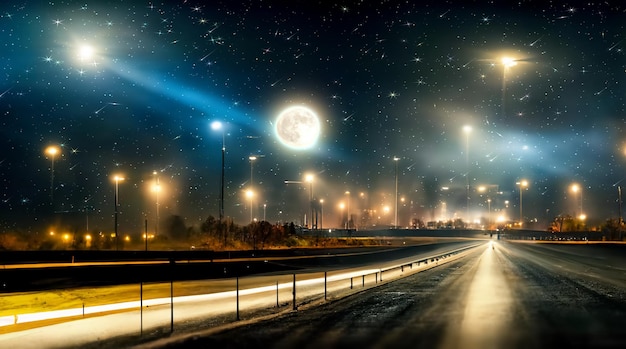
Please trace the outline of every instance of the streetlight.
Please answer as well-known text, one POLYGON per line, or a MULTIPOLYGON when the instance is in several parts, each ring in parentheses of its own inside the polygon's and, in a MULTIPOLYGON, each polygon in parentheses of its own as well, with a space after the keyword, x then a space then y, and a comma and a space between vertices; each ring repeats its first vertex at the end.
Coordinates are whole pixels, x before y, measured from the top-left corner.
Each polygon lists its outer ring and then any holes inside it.
POLYGON ((153 171, 154 179, 154 183, 152 189, 152 190, 155 194, 156 200, 156 211, 155 220, 156 218, 155 225, 155 237, 158 233, 159 219, 159 194, 161 190, 161 187, 159 181, 158 173, 157 171, 153 171))
POLYGON ((319 200, 320 204, 321 211, 320 224, 320 229, 323 229, 323 216, 324 218, 323 210, 323 206, 324 200, 322 199, 319 200))
POLYGON ((470 192, 469 175, 470 177, 469 170, 469 135, 472 130, 471 126, 466 125, 462 128, 465 135, 466 145, 466 181, 466 198, 467 204, 466 211, 466 218, 469 223, 470 217, 469 211, 470 205, 470 192))
POLYGON ((221 130, 222 134, 221 162, 221 184, 220 199, 219 216, 220 224, 224 216, 224 185, 225 179, 224 181, 225 173, 225 138, 224 131, 222 123, 218 121, 211 122, 211 128, 214 130, 221 130))
POLYGON ((489 198, 487 199, 488 207, 488 227, 491 232, 491 199, 489 198))
POLYGON ((313 186, 314 176, 311 174, 306 174, 305 177, 305 181, 310 184, 309 185, 309 196, 310 212, 311 214, 309 219, 311 223, 310 226, 311 229, 317 229, 316 225, 317 225, 314 218, 314 214, 313 195, 313 186))
POLYGON ((249 198, 250 202, 250 221, 252 224, 253 220, 253 214, 252 209, 254 193, 252 190, 247 190, 246 192, 246 196, 249 198))
POLYGON ((347 191, 344 193, 348 196, 347 201, 347 219, 346 226, 347 224, 347 229, 350 229, 350 193, 351 192, 347 191))
POLYGON ((504 117, 505 111, 505 104, 506 96, 505 98, 506 84, 506 73, 508 69, 512 67, 517 65, 517 60, 514 59, 510 57, 503 57, 501 58, 501 62, 503 65, 503 69, 502 90, 502 113, 504 117))
POLYGON ((523 180, 521 181, 516 183, 520 188, 520 223, 519 221, 520 229, 523 225, 523 213, 522 198, 523 188, 529 187, 528 186, 528 182, 527 180, 523 180))
POLYGON ((50 204, 52 207, 53 203, 54 181, 54 164, 55 158, 58 153, 60 153, 60 149, 56 146, 50 146, 46 148, 45 153, 50 156, 51 160, 51 168, 50 175, 51 173, 50 190, 50 204))
MULTIPOLYGON (((254 189, 253 184, 253 162, 258 158, 255 156, 249 156, 250 166, 250 190, 252 190, 254 189)), ((253 215, 252 209, 252 205, 251 208, 251 215, 253 215)))
POLYGON ((263 207, 264 211, 263 212, 263 221, 266 221, 266 206, 267 206, 264 202, 263 207))
POLYGON ((398 162, 401 158, 395 157, 393 159, 395 163, 395 214, 394 225, 394 229, 397 229, 398 225, 398 162))
POLYGON ((119 250, 118 224, 119 205, 118 200, 118 190, 119 182, 124 180, 125 178, 118 175, 115 175, 113 178, 115 183, 114 198, 115 209, 114 214, 114 220, 115 228, 114 226, 116 245, 116 250, 119 250))
POLYGON ((577 184, 573 184, 571 187, 572 192, 576 193, 580 192, 580 209, 579 218, 581 218, 582 220, 583 214, 583 207, 582 188, 577 184))

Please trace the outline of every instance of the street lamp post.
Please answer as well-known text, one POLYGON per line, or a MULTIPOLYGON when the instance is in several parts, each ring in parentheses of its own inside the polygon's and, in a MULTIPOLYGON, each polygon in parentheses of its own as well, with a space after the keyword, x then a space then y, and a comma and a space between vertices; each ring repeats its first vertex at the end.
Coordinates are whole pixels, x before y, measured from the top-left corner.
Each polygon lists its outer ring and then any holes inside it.
POLYGON ((347 219, 346 226, 349 231, 350 227, 350 191, 346 191, 345 194, 346 194, 348 198, 347 199, 347 219))
POLYGON ((576 194, 576 193, 580 193, 580 199, 579 197, 580 202, 580 206, 579 207, 580 211, 578 217, 581 218, 583 217, 583 206, 582 189, 578 184, 574 184, 571 186, 571 190, 576 194))
POLYGON ((517 61, 514 59, 510 57, 502 57, 501 61, 503 65, 503 69, 502 90, 502 112, 503 116, 505 115, 506 95, 506 73, 508 69, 516 65, 517 65, 517 61))
MULTIPOLYGON (((254 190, 253 177, 253 165, 254 161, 258 158, 255 156, 249 156, 250 166, 250 190, 254 190)), ((253 214, 253 210, 252 205, 250 208, 251 212, 251 217, 253 214)))
POLYGON ((253 214, 252 210, 253 200, 254 193, 252 190, 248 190, 246 193, 246 196, 249 198, 250 202, 250 221, 252 224, 253 220, 253 214))
POLYGON ((51 168, 50 175, 51 173, 50 188, 50 205, 53 206, 54 184, 54 164, 56 155, 60 152, 59 148, 55 146, 50 146, 46 148, 45 153, 49 155, 51 159, 51 168))
POLYGON ((313 192, 313 184, 314 178, 312 174, 307 174, 305 177, 305 181, 310 184, 309 185, 309 195, 310 215, 310 219, 309 217, 310 224, 310 228, 313 229, 317 229, 316 225, 317 225, 314 218, 314 213, 313 192))
POLYGON ((118 193, 119 183, 119 182, 124 180, 124 177, 118 176, 120 175, 115 175, 114 178, 115 185, 114 196, 115 211, 114 212, 114 228, 116 244, 116 250, 119 250, 119 246, 118 225, 119 203, 118 193))
POLYGON ((466 125, 462 128, 465 135, 466 161, 466 218, 469 224, 470 218, 470 213, 469 215, 470 207, 470 189, 469 176, 470 178, 469 169, 469 135, 472 130, 471 126, 466 125))
POLYGON ((394 229, 397 229, 398 225, 398 162, 401 158, 395 157, 393 159, 395 163, 395 212, 394 225, 394 229))
POLYGON ((221 182, 220 197, 219 216, 219 220, 221 224, 224 216, 224 200, 225 168, 225 136, 222 123, 218 121, 211 122, 211 128, 214 130, 220 130, 222 133, 221 161, 221 182))
POLYGON ((323 219, 324 215, 323 210, 323 206, 324 200, 322 199, 320 199, 320 206, 321 210, 320 223, 320 229, 323 229, 323 219))
POLYGON ((516 183, 520 188, 520 220, 519 224, 521 229, 523 225, 523 205, 522 198, 523 188, 525 188, 529 185, 528 184, 527 180, 523 180, 521 181, 516 183))
POLYGON ((154 171, 153 174, 155 178, 154 182, 153 191, 155 194, 156 201, 155 228, 155 237, 158 233, 159 221, 159 194, 161 190, 161 188, 157 171, 154 171))

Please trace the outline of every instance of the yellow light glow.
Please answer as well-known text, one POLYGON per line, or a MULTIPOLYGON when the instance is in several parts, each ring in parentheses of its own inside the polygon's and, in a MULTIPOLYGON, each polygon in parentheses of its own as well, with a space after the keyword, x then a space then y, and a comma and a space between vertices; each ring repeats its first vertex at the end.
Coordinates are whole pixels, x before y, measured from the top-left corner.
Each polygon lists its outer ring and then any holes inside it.
POLYGON ((503 57, 501 60, 502 64, 506 67, 504 68, 509 68, 517 65, 517 61, 514 59, 510 57, 503 57))
POLYGON ((53 157, 60 152, 59 148, 55 146, 50 146, 46 148, 45 153, 53 157))

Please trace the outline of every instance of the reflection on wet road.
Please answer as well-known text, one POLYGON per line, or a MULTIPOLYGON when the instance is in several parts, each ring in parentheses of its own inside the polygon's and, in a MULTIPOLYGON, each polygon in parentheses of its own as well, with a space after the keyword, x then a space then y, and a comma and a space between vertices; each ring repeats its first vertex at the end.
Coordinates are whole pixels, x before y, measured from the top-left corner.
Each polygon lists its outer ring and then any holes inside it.
POLYGON ((622 287, 624 278, 623 267, 626 261, 624 246, 565 246, 502 242, 494 243, 493 249, 488 241, 466 257, 380 286, 362 293, 303 311, 295 311, 275 319, 241 326, 208 335, 199 334, 184 340, 169 339, 167 347, 173 348, 191 345, 242 348, 260 344, 270 348, 402 348, 475 349, 518 348, 626 348, 626 332, 622 326, 626 317, 626 290, 622 287))
POLYGON ((512 294, 501 265, 499 265, 493 248, 486 248, 479 258, 473 270, 460 278, 458 282, 467 288, 464 296, 459 298, 456 306, 463 310, 460 316, 458 327, 455 322, 450 321, 451 325, 447 328, 442 349, 461 348, 503 348, 508 341, 505 337, 508 333, 507 329, 511 326, 511 315, 514 308, 515 299, 512 294))

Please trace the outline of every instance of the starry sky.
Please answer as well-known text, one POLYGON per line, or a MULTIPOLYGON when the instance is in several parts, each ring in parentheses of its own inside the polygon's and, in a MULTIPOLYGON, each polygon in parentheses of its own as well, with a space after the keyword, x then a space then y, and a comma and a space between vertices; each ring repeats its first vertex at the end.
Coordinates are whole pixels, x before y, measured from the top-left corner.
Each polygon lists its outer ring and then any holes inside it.
POLYGON ((114 174, 125 178, 116 186, 120 209, 120 230, 141 231, 145 217, 152 220, 158 205, 161 216, 181 215, 190 226, 219 215, 222 146, 224 150, 224 214, 242 225, 253 219, 304 224, 309 198, 322 199, 323 226, 341 225, 341 202, 356 215, 368 209, 379 225, 392 225, 396 202, 402 226, 415 217, 425 221, 455 217, 473 220, 491 212, 516 220, 522 215, 544 225, 558 215, 586 215, 591 223, 619 216, 618 191, 626 176, 624 83, 626 76, 626 7, 619 1, 578 2, 542 1, 186 1, 7 1, 0 3, 0 212, 2 230, 34 230, 53 220, 88 222, 88 229, 112 230, 116 194, 114 174), (322 132, 314 145, 306 149, 290 149, 277 139, 274 122, 282 110, 295 105, 309 107, 319 118, 322 132), (53 157, 44 150, 49 146, 58 146, 61 152, 53 157), (157 194, 149 190, 157 180, 163 189, 157 194), (529 181, 521 201, 521 180, 529 181), (255 192, 252 200, 243 195, 249 188, 255 192), (210 127, 216 120, 223 125, 218 131, 210 127), (304 181, 307 174, 315 176, 312 184, 304 181))

